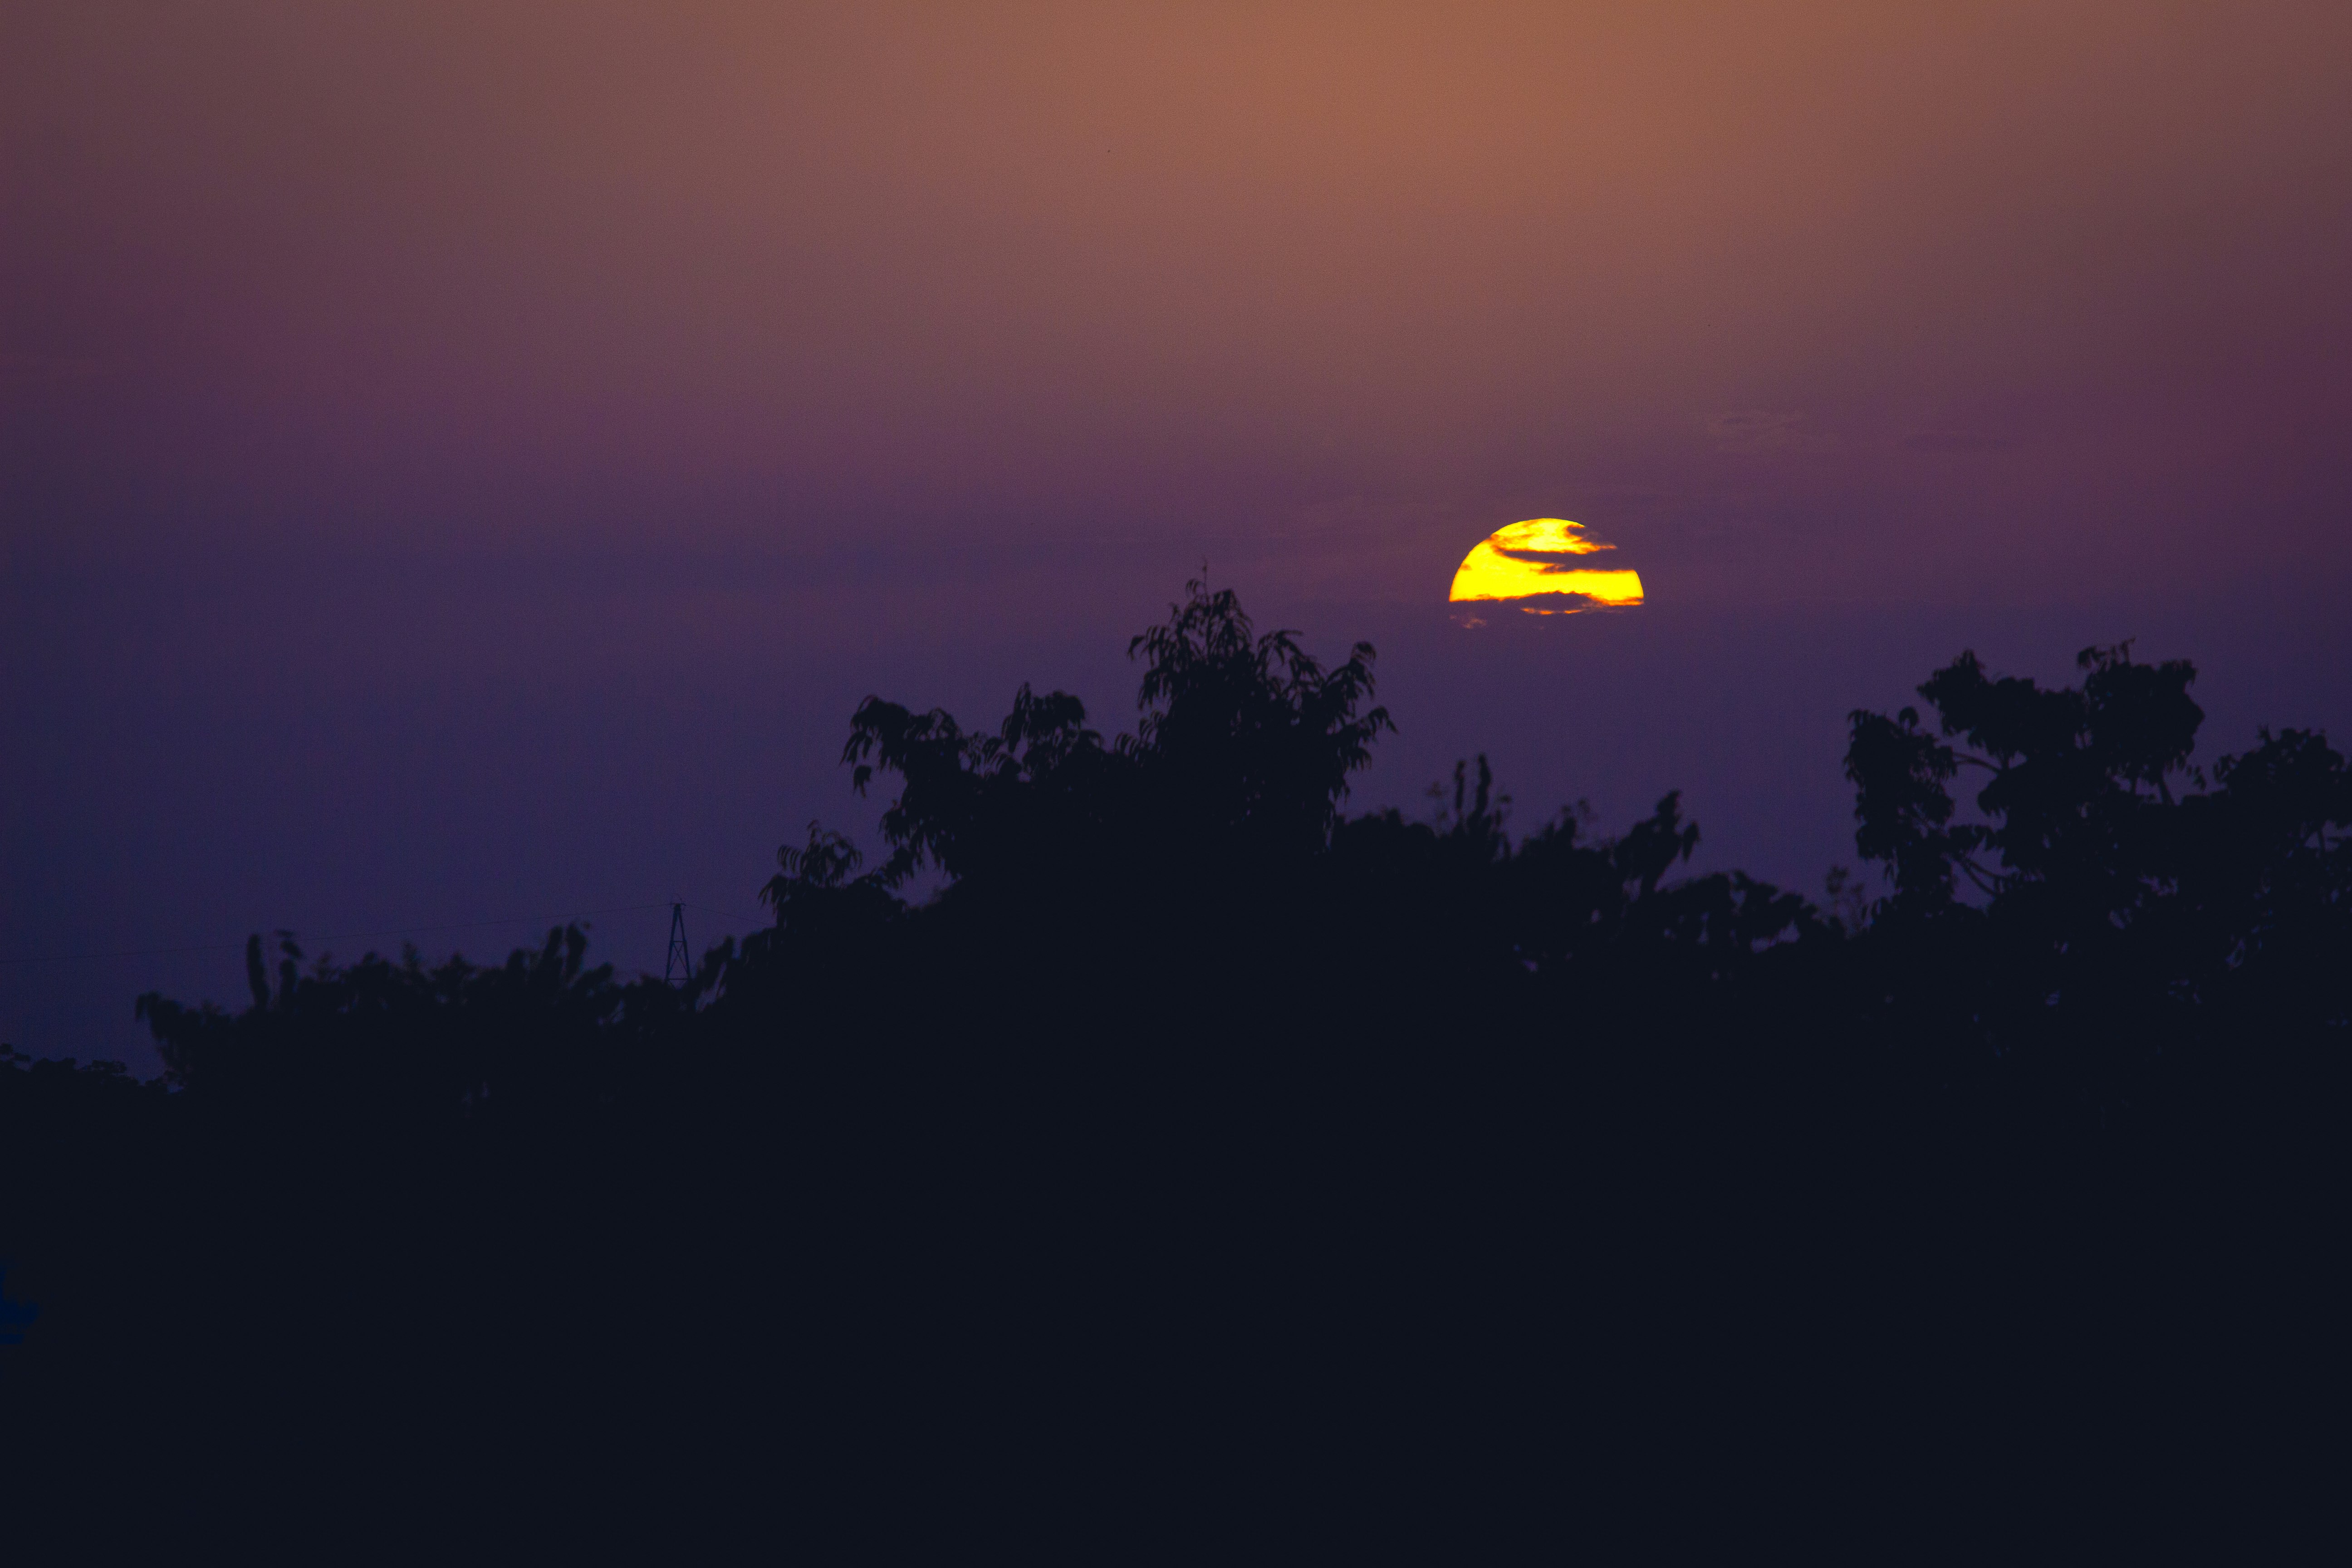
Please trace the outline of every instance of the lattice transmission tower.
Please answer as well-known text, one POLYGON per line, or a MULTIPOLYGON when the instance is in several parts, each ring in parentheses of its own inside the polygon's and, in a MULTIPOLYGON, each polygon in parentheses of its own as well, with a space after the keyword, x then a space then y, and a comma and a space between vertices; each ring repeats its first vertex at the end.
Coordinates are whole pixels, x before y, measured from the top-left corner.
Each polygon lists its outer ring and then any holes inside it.
POLYGON ((682 988, 689 983, 694 971, 686 935, 682 902, 673 901, 671 924, 665 966, 665 980, 673 986, 682 988))

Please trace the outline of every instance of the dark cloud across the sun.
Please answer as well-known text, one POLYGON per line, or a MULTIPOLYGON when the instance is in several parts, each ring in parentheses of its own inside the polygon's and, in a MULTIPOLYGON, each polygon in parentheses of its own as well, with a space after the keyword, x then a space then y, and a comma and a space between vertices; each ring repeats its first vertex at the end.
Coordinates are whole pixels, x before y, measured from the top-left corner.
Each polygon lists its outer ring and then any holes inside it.
POLYGON ((1456 570, 1447 598, 1452 603, 1475 606, 1503 605, 1528 614, 1549 615, 1634 608, 1644 601, 1639 573, 1612 558, 1615 547, 1594 535, 1580 523, 1560 518, 1524 520, 1503 527, 1472 547, 1456 570))

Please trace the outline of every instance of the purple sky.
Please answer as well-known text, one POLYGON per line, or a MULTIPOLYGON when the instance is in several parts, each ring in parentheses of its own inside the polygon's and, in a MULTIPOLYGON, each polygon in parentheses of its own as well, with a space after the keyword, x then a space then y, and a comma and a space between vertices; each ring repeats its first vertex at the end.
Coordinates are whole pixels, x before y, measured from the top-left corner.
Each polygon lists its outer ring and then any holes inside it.
MULTIPOLYGON (((2094 639, 2200 661, 2210 758, 2268 721, 2351 729, 2352 482, 2352 7, 2332 5, 996 6, 0 3, 0 1040, 149 1065, 129 1012, 139 989, 238 996, 235 950, 68 963, 59 955, 238 942, 249 929, 375 932, 689 900, 696 943, 740 926, 775 845, 816 815, 871 834, 835 763, 849 710, 868 690, 992 720, 1021 679, 1076 689, 1111 727, 1132 714, 1124 645, 1199 567, 1326 651, 1370 636, 1402 729, 1356 801, 1412 805, 1456 754, 1489 750, 1528 820, 1583 796, 1618 824, 1678 784, 1707 832, 1706 855, 1807 888, 1852 850, 1837 757, 1847 708, 1890 704, 1958 647, 2051 679, 2094 639), (1495 526, 1538 515, 1590 523, 1648 589, 1643 610, 1463 631, 1442 603, 1457 560, 1495 526)), ((657 968, 666 914, 601 918, 608 956, 657 968)), ((490 956, 528 933, 520 923, 419 938, 490 956)))

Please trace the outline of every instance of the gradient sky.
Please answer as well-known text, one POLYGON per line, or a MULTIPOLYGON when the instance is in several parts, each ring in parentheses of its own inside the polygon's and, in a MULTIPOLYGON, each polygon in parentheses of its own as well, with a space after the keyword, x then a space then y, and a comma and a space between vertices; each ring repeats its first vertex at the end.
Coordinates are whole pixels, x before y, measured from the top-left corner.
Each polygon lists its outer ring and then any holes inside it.
MULTIPOLYGON (((2074 647, 2126 636, 2206 669, 2207 758, 2270 722, 2352 726, 2352 8, 2337 4, 1208 5, 351 5, 0 3, 0 574, 5 574, 0 1036, 27 1049, 139 1057, 129 999, 145 985, 235 998, 236 952, 61 963, 60 955, 236 942, 252 928, 372 932, 658 902, 748 912, 775 844, 817 815, 871 833, 835 765, 848 711, 867 690, 992 720, 1021 679, 1076 689, 1110 727, 1131 721, 1124 644, 1199 568, 1327 651, 1370 635, 1402 729, 1356 802, 1407 805, 1460 753, 1488 749, 1528 819, 1585 795, 1612 821, 1683 784, 1716 856, 1807 888, 1853 848, 1836 761, 1846 709, 1890 703, 1963 645, 2003 668, 2060 679, 2074 647), (1585 521, 1644 583, 1642 610, 1465 630, 1444 615, 1453 569, 1494 528, 1535 516, 1585 521)), ((610 957, 658 967, 660 912, 601 920, 610 957)), ((419 939, 496 954, 524 928, 419 939)))

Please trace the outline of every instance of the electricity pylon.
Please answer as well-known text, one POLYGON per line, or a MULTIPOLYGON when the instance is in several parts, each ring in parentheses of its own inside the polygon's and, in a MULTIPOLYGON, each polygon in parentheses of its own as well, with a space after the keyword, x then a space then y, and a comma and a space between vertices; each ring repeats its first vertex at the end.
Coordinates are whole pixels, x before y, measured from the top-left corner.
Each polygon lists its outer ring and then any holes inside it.
POLYGON ((675 987, 685 987, 691 980, 693 969, 685 931, 682 902, 673 901, 671 924, 665 966, 665 981, 675 987))

